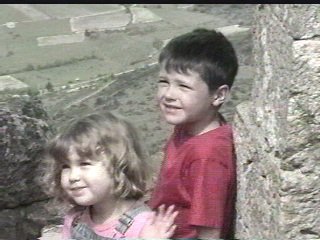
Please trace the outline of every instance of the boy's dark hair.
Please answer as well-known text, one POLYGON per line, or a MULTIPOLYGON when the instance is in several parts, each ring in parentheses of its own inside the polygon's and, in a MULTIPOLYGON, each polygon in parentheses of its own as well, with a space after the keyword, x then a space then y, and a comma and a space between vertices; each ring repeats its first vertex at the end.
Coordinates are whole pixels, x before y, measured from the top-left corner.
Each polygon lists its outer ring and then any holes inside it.
POLYGON ((194 30, 191 32, 184 34, 172 39, 162 50, 159 57, 159 62, 165 69, 168 73, 172 70, 186 74, 189 69, 198 73, 199 73, 201 78, 207 84, 210 91, 212 91, 225 84, 231 88, 238 69, 238 62, 235 51, 232 45, 223 34, 214 30, 209 30, 200 28, 194 30))

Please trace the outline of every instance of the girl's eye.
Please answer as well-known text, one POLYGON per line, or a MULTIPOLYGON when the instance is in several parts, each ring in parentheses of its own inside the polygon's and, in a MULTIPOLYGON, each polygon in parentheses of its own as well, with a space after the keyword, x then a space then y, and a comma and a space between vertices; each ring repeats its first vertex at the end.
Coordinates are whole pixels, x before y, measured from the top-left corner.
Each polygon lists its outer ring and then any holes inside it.
POLYGON ((82 166, 90 166, 91 164, 91 162, 89 161, 84 161, 79 164, 82 166))
POLYGON ((63 164, 62 167, 62 169, 66 169, 70 167, 69 166, 68 164, 63 164))

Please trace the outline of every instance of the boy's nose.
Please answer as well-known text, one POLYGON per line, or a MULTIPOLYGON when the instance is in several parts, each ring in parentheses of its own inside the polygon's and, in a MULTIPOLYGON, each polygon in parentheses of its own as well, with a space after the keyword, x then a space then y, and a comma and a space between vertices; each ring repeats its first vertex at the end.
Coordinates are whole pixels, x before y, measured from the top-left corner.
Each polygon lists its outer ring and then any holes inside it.
POLYGON ((164 95, 163 95, 166 101, 167 100, 174 100, 175 98, 175 90, 174 88, 170 86, 171 87, 168 87, 164 93, 164 95))

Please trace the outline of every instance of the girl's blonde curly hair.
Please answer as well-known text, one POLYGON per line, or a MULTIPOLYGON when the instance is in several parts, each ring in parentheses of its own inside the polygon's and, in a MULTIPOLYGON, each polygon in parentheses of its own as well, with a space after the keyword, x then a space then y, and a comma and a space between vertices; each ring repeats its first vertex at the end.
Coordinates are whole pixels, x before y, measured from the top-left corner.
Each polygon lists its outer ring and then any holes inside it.
POLYGON ((139 199, 144 196, 146 189, 146 184, 148 180, 150 172, 150 167, 140 145, 137 132, 133 126, 126 120, 109 112, 102 113, 94 113, 72 122, 70 126, 59 134, 48 143, 45 154, 45 169, 44 174, 41 179, 43 185, 45 182, 45 192, 50 195, 61 201, 66 201, 74 205, 76 205, 65 193, 60 183, 62 167, 67 160, 68 162, 69 148, 75 149, 79 157, 86 158, 95 161, 109 161, 105 165, 106 169, 113 178, 113 192, 114 196, 122 199, 139 199))

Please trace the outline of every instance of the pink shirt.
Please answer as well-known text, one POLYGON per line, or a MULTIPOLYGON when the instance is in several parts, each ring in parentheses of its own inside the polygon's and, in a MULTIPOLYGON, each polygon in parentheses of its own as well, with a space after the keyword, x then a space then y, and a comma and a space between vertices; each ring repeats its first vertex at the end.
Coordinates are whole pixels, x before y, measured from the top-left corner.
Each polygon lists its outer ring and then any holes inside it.
MULTIPOLYGON (((92 221, 89 213, 89 209, 87 208, 81 218, 81 222, 86 224, 97 234, 103 237, 116 238, 124 237, 129 238, 138 238, 142 228, 145 224, 148 218, 152 212, 150 211, 145 211, 140 213, 135 217, 133 222, 124 235, 115 230, 116 226, 119 224, 118 219, 108 220, 102 224, 96 224, 92 221)), ((64 224, 62 234, 62 239, 69 239, 71 236, 71 225, 75 216, 76 216, 78 212, 72 211, 66 215, 64 220, 64 224)))

